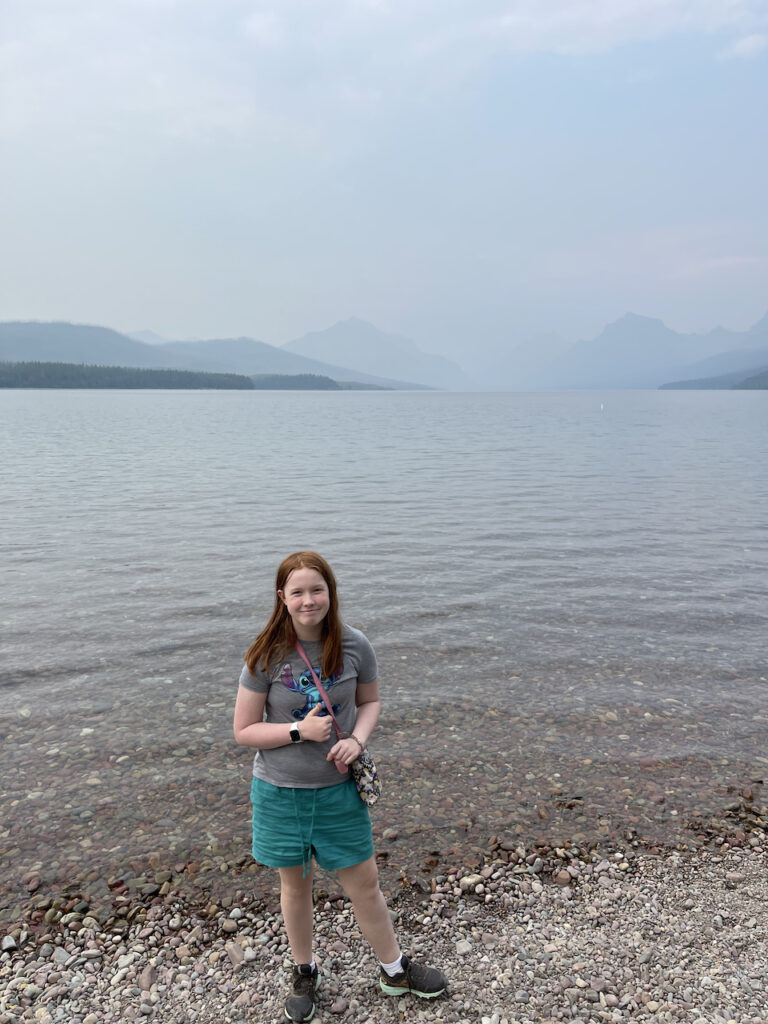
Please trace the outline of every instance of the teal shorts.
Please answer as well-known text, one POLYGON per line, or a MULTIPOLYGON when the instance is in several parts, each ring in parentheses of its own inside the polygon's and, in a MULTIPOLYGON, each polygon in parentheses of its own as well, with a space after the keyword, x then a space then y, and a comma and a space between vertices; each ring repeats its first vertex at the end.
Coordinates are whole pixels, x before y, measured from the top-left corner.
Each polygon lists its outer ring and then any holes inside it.
POLYGON ((315 789, 279 787, 254 777, 251 785, 252 821, 252 854, 257 863, 273 868, 303 866, 308 869, 312 857, 325 870, 334 871, 359 864, 374 855, 374 848, 368 808, 359 797, 354 782, 350 779, 337 785, 315 789))

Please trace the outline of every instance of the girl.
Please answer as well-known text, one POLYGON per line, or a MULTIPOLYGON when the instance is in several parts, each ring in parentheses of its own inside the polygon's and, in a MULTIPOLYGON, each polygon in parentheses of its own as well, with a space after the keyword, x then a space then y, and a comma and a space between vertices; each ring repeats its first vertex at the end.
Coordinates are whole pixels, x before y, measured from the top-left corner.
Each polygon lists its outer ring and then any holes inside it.
POLYGON ((334 871, 352 904, 357 923, 381 963, 379 985, 387 995, 414 994, 428 999, 444 993, 448 981, 441 971, 412 962, 400 950, 378 879, 368 808, 360 798, 347 769, 364 748, 377 722, 380 710, 375 653, 364 635, 340 619, 335 579, 329 564, 313 551, 301 551, 287 557, 277 569, 275 605, 269 622, 246 653, 235 708, 234 733, 237 743, 255 748, 252 789, 254 860, 280 871, 281 907, 294 962, 293 985, 285 1001, 285 1015, 290 1021, 307 1022, 314 1016, 318 973, 313 954, 312 858, 325 870, 334 871), (310 671, 298 651, 297 640, 326 690, 345 738, 338 741, 310 671))

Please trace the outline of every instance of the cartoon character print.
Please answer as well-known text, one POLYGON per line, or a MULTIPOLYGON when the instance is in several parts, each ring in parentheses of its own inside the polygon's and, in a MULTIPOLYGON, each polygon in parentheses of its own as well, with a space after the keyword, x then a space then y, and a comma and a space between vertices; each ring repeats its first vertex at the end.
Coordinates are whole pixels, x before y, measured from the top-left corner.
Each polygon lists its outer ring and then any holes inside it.
MULTIPOLYGON (((281 670, 281 679, 286 688, 305 697, 305 703, 303 707, 291 710, 292 717, 297 720, 303 720, 313 709, 318 704, 322 704, 319 716, 327 716, 328 712, 321 697, 308 668, 303 671, 299 677, 298 681, 294 679, 290 663, 286 663, 281 670)), ((335 674, 324 680, 317 671, 326 690, 330 691, 331 687, 338 682, 338 678, 335 674)), ((340 710, 340 705, 332 704, 334 714, 338 714, 340 710)))

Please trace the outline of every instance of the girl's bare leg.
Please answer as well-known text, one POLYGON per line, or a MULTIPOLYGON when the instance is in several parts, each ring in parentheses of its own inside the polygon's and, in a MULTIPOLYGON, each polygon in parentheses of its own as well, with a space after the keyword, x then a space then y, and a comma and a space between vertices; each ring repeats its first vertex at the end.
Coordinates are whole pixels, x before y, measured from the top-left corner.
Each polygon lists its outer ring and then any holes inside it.
POLYGON ((339 870, 338 877, 347 895, 351 900, 358 925, 380 961, 386 963, 393 963, 400 955, 400 950, 386 903, 379 886, 377 869, 374 856, 367 860, 351 867, 339 870))
POLYGON ((291 949, 296 964, 306 964, 312 962, 313 930, 312 869, 307 877, 303 877, 303 866, 279 868, 281 884, 281 908, 291 949))

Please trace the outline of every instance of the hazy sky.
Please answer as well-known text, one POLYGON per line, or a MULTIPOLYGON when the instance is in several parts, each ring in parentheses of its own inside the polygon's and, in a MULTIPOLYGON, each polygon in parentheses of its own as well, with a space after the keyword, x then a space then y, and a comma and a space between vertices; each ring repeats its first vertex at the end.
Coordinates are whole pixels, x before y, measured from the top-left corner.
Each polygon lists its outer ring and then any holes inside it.
POLYGON ((250 336, 277 343, 354 315, 413 338, 423 349, 451 354, 514 345, 540 330, 584 338, 628 310, 662 318, 675 329, 746 328, 768 310, 768 0, 130 0, 0 0, 0 319, 63 319, 180 337, 250 336))

